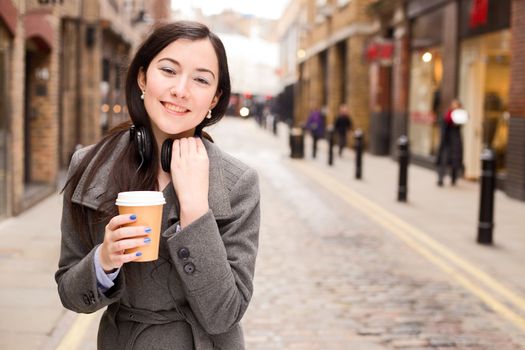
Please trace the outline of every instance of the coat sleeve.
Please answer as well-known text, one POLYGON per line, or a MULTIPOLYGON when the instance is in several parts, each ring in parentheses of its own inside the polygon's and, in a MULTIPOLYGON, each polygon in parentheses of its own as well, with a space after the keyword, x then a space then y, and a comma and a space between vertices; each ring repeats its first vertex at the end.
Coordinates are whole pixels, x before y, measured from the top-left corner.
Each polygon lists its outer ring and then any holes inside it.
MULTIPOLYGON (((124 287, 124 279, 122 271, 114 281, 115 285, 104 294, 100 293, 97 286, 97 281, 94 263, 95 251, 98 245, 93 244, 90 237, 83 239, 75 228, 71 216, 71 210, 72 204, 71 200, 64 195, 62 216, 61 223, 61 244, 60 255, 57 272, 55 274, 55 279, 58 285, 58 292, 63 306, 73 311, 81 313, 92 313, 110 304, 119 299, 124 287)), ((80 161, 79 150, 73 156, 68 172, 68 179, 80 161)), ((94 226, 87 220, 86 225, 89 231, 94 226)), ((88 211, 88 218, 92 217, 88 211)))
POLYGON ((258 178, 254 170, 248 168, 239 178, 230 192, 232 215, 218 224, 211 210, 176 234, 174 225, 163 233, 167 240, 172 260, 181 278, 189 304, 195 316, 206 332, 210 334, 220 334, 228 331, 240 321, 247 308, 253 292, 253 279, 257 252, 260 221, 260 200, 258 178))

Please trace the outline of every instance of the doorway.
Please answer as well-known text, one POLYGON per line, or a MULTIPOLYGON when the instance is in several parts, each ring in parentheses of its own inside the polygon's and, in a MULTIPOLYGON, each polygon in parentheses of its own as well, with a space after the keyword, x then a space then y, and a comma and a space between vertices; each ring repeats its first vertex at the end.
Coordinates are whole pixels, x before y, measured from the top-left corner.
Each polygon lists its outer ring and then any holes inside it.
POLYGON ((470 179, 478 179, 481 173, 481 163, 480 158, 483 148, 489 147, 495 150, 497 170, 499 174, 505 173, 506 167, 505 159, 507 146, 508 132, 508 94, 510 82, 510 30, 505 30, 485 35, 463 41, 461 45, 459 91, 459 97, 470 116, 469 122, 463 128, 465 178, 470 179))

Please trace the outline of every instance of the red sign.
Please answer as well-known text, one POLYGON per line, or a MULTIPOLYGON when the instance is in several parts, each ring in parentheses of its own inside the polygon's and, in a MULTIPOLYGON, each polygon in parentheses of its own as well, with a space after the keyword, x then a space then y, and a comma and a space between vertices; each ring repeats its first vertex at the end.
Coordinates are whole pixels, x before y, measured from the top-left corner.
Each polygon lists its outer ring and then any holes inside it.
POLYGON ((488 15, 488 4, 489 0, 472 0, 472 5, 470 13, 470 19, 469 24, 470 28, 475 28, 479 26, 487 25, 488 15))
POLYGON ((392 59, 393 54, 394 50, 394 46, 393 43, 372 43, 367 46, 366 52, 366 57, 368 61, 383 60, 388 60, 392 59))

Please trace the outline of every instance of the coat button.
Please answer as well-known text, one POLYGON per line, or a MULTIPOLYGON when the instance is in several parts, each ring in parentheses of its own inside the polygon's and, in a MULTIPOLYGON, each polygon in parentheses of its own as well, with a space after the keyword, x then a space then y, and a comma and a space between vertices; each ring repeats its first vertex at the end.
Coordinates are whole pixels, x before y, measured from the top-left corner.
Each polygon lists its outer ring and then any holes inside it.
POLYGON ((178 250, 178 257, 183 260, 185 260, 190 257, 190 253, 188 249, 184 247, 182 247, 182 248, 178 250))
POLYGON ((183 268, 185 273, 189 274, 193 274, 195 270, 195 265, 192 263, 186 263, 183 268))

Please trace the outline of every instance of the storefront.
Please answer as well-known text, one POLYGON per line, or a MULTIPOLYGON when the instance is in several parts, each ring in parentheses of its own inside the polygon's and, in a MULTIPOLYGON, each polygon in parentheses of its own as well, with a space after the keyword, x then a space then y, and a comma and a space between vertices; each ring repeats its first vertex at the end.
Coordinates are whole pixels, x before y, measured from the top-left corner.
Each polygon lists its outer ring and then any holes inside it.
POLYGON ((470 119, 463 129, 465 177, 475 179, 480 176, 480 156, 483 148, 490 147, 495 151, 497 168, 499 175, 504 174, 506 169, 506 157, 508 137, 508 128, 509 114, 508 110, 510 79, 511 39, 510 24, 510 0, 488 1, 462 0, 460 4, 460 32, 459 67, 459 97, 470 115, 470 119))

